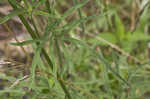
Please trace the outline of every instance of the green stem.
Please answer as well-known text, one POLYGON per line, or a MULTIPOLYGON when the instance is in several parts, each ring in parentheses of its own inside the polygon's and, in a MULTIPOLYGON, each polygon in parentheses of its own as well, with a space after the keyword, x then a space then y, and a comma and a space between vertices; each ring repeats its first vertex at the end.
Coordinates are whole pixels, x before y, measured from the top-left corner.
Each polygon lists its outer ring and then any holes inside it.
POLYGON ((56 50, 58 55, 60 68, 62 68, 63 65, 63 61, 62 58, 63 60, 61 52, 59 47, 57 38, 56 37, 55 42, 56 50))
POLYGON ((46 7, 49 13, 51 13, 50 4, 49 0, 47 0, 45 4, 46 4, 46 7))
MULTIPOLYGON (((56 50, 58 55, 60 68, 62 68, 63 64, 63 62, 62 58, 63 60, 62 56, 59 46, 57 38, 56 37, 55 42, 56 50)), ((66 87, 61 80, 58 80, 61 86, 66 94, 68 98, 68 99, 72 99, 71 96, 66 87)), ((57 73, 58 78, 62 77, 60 75, 60 74, 57 73)))
MULTIPOLYGON (((68 98, 68 99, 72 99, 72 98, 66 87, 62 81, 60 80, 58 80, 61 86, 68 98)), ((59 76, 59 75, 58 74, 58 76, 59 76)))
POLYGON ((40 37, 40 35, 38 35, 39 33, 37 28, 33 19, 33 15, 31 15, 31 22, 33 26, 38 37, 40 37))
MULTIPOLYGON (((80 26, 82 29, 82 33, 81 35, 84 39, 85 31, 85 26, 83 22, 82 22, 80 26)), ((80 18, 81 20, 83 16, 82 15, 81 9, 79 7, 78 12, 80 18)), ((78 4, 78 1, 76 0, 74 0, 75 4, 78 4)))

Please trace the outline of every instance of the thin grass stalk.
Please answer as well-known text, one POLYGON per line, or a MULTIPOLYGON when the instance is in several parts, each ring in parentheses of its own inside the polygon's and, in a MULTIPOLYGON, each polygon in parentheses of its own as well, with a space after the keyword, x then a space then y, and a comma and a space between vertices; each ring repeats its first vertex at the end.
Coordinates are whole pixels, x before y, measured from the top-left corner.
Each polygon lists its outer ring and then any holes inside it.
POLYGON ((59 46, 57 37, 55 40, 55 44, 58 57, 59 61, 60 68, 62 68, 63 64, 63 62, 62 58, 63 60, 62 56, 59 46))
POLYGON ((51 13, 50 4, 49 0, 47 0, 45 4, 47 9, 49 13, 51 13))
MULTIPOLYGON (((84 39, 85 33, 85 26, 83 22, 82 22, 80 26, 82 30, 81 37, 83 37, 84 39)), ((83 16, 82 15, 81 9, 80 8, 77 10, 80 18, 81 20, 83 16)), ((78 1, 76 0, 74 0, 75 4, 78 4, 78 1)))
MULTIPOLYGON (((72 98, 64 83, 63 84, 62 80, 58 80, 63 90, 68 98, 68 99, 72 99, 72 98)), ((59 73, 57 76, 59 77, 59 73)))
MULTIPOLYGON (((35 30, 36 34, 39 34, 38 30, 36 25, 33 19, 33 15, 31 15, 31 22, 35 30)), ((37 36, 39 37, 40 35, 37 36)))
MULTIPOLYGON (((60 68, 62 68, 63 64, 63 62, 62 58, 63 60, 62 56, 58 42, 58 39, 56 37, 55 42, 56 49, 58 56, 60 68)), ((61 86, 66 94, 68 98, 68 99, 72 99, 70 94, 67 89, 65 85, 64 87, 64 83, 60 80, 57 81, 59 81, 61 86)), ((61 77, 59 73, 57 73, 58 78, 60 78, 61 77)))

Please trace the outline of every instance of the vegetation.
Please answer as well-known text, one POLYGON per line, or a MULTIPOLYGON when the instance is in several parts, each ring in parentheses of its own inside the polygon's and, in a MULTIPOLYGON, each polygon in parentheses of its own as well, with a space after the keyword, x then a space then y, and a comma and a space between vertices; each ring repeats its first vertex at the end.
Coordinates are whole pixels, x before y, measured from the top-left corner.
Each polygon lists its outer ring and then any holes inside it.
POLYGON ((8 0, 9 5, 14 9, 8 15, 0 19, 0 24, 4 24, 14 16, 18 16, 24 26, 28 32, 30 36, 26 41, 18 42, 10 42, 11 45, 22 47, 32 45, 33 57, 29 57, 28 48, 27 55, 28 62, 25 64, 27 69, 25 69, 26 73, 20 73, 16 76, 9 75, 2 72, 0 76, 3 80, 7 80, 3 86, 7 86, 2 90, 0 90, 1 99, 78 99, 149 99, 150 90, 149 63, 149 49, 148 44, 150 39, 149 32, 150 9, 148 0, 8 0))

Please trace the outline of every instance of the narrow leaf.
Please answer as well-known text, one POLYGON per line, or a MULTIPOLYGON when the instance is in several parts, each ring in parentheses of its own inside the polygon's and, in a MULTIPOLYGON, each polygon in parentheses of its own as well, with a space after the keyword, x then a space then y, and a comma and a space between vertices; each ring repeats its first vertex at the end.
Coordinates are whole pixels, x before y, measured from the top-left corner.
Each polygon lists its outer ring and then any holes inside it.
POLYGON ((50 17, 52 16, 48 13, 43 11, 38 10, 35 10, 34 9, 33 14, 38 15, 47 16, 45 17, 50 17))
POLYGON ((47 0, 38 0, 38 2, 34 5, 33 6, 34 9, 38 8, 41 4, 45 3, 47 0))
POLYGON ((118 15, 119 14, 115 14, 115 24, 117 35, 119 36, 120 40, 124 39, 125 37, 125 29, 124 25, 122 21, 118 15))
POLYGON ((13 11, 9 14, 3 18, 0 18, 0 24, 2 24, 9 20, 10 19, 15 16, 20 15, 26 12, 26 10, 15 10, 13 11))
POLYGON ((66 11, 62 17, 62 21, 63 20, 68 16, 79 8, 80 8, 86 4, 89 0, 82 0, 81 2, 67 11, 66 11))
POLYGON ((48 39, 44 38, 46 39, 41 39, 29 40, 21 42, 14 43, 10 43, 11 45, 18 46, 23 46, 35 43, 39 42, 43 42, 43 43, 48 41, 49 40, 51 39, 49 37, 48 39))
POLYGON ((31 89, 33 84, 34 86, 35 76, 35 70, 38 63, 39 60, 40 62, 40 55, 41 49, 37 49, 35 53, 35 57, 34 55, 33 60, 31 68, 31 82, 30 87, 31 89))

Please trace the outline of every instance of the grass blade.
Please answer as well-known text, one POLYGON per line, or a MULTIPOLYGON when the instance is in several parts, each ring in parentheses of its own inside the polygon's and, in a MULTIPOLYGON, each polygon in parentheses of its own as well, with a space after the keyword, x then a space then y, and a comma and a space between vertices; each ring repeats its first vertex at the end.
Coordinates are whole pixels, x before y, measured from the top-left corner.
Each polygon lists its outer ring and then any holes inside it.
POLYGON ((15 10, 11 12, 11 13, 6 16, 2 18, 0 18, 0 24, 2 24, 6 22, 13 17, 16 16, 20 15, 26 12, 26 10, 15 10))
POLYGON ((64 15, 60 18, 63 20, 68 16, 78 9, 79 8, 80 8, 86 4, 89 0, 82 0, 81 2, 70 9, 64 13, 64 15))

